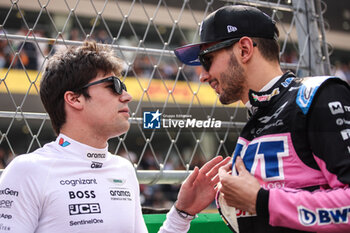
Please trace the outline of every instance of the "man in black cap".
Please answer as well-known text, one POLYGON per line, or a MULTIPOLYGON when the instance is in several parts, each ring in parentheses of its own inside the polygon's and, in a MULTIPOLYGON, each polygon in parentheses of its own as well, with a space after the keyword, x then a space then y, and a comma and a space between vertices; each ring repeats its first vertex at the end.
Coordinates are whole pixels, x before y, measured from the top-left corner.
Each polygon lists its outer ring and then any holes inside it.
MULTIPOLYGON (((176 49, 175 53, 179 60, 188 65, 202 65, 203 70, 199 81, 209 83, 219 96, 221 103, 228 104, 240 100, 248 107, 249 119, 239 137, 233 156, 234 165, 221 168, 219 174, 221 183, 219 199, 219 208, 223 200, 229 205, 237 208, 236 215, 240 232, 300 232, 304 231, 331 232, 350 232, 350 191, 348 187, 350 183, 350 87, 337 77, 324 76, 305 78, 296 78, 292 72, 283 73, 279 64, 278 30, 274 21, 267 15, 254 7, 234 5, 221 8, 207 16, 201 24, 200 33, 201 43, 189 45, 176 49)), ((225 212, 223 216, 235 230, 234 221, 230 221, 230 213, 225 212)))

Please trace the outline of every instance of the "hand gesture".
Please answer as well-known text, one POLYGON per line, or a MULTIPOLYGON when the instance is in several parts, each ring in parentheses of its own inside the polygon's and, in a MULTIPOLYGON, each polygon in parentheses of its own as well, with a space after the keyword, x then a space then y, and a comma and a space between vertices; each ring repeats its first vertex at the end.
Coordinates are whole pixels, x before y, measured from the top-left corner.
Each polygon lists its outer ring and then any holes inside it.
POLYGON ((252 214, 256 214, 256 201, 258 192, 260 188, 260 185, 257 179, 249 173, 244 164, 242 159, 238 156, 236 160, 235 166, 238 173, 238 176, 231 175, 230 172, 231 168, 230 164, 225 165, 219 169, 220 184, 219 191, 222 193, 225 200, 228 205, 235 207, 241 210, 247 211, 252 214))
POLYGON ((202 168, 195 167, 192 173, 187 178, 183 183, 180 189, 178 196, 178 200, 176 203, 176 208, 180 210, 184 211, 189 214, 194 215, 198 213, 207 207, 214 200, 217 190, 217 184, 219 180, 218 173, 219 168, 229 162, 230 156, 223 160, 222 156, 218 156, 205 163, 202 168))

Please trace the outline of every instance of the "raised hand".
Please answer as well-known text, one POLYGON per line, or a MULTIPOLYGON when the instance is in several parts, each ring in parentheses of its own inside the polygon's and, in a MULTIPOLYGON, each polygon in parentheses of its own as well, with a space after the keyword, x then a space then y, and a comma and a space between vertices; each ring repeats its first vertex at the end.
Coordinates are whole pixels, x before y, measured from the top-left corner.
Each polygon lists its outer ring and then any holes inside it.
POLYGON ((195 167, 191 175, 189 175, 182 185, 179 192, 178 196, 178 200, 176 203, 176 208, 183 211, 187 212, 189 214, 194 215, 198 213, 207 207, 214 200, 217 190, 217 184, 219 181, 218 171, 220 167, 226 164, 230 161, 230 156, 225 159, 221 156, 217 156, 205 164, 204 164, 202 168, 195 167))

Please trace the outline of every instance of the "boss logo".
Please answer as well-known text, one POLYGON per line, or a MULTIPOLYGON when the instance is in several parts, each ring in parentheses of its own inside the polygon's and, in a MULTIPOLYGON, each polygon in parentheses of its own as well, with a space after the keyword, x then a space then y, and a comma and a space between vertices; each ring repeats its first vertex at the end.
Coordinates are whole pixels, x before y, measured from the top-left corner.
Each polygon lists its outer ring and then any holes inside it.
POLYGON ((96 162, 92 162, 91 167, 92 168, 102 168, 103 163, 96 162))
POLYGON ((90 158, 105 158, 106 156, 106 154, 104 153, 87 153, 87 157, 90 158))
POLYGON ((95 198, 96 196, 93 190, 89 191, 88 190, 86 191, 79 191, 73 192, 75 191, 69 191, 69 195, 70 199, 81 198, 79 199, 84 198, 95 198))
POLYGON ((69 205, 69 214, 72 215, 89 214, 101 213, 101 211, 99 203, 82 203, 80 204, 73 204, 69 205))

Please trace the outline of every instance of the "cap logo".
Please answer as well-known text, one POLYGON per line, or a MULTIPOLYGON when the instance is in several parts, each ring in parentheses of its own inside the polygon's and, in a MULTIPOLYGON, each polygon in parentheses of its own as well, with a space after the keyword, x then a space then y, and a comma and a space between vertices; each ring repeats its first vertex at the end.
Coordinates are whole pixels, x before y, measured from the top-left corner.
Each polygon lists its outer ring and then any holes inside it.
POLYGON ((229 25, 227 25, 227 32, 229 33, 237 31, 237 27, 229 25))

